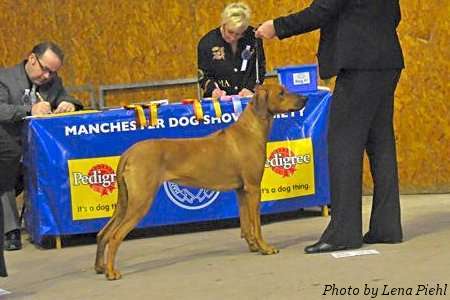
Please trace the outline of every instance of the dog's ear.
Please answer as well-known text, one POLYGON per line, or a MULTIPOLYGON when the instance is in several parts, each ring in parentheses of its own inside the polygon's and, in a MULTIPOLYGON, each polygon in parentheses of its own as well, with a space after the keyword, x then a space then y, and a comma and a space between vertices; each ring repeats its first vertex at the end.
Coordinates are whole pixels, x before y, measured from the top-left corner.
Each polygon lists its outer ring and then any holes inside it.
POLYGON ((265 88, 261 86, 257 86, 255 90, 255 95, 254 93, 253 100, 255 109, 255 113, 261 118, 265 118, 269 115, 268 110, 268 96, 269 98, 268 92, 265 88))

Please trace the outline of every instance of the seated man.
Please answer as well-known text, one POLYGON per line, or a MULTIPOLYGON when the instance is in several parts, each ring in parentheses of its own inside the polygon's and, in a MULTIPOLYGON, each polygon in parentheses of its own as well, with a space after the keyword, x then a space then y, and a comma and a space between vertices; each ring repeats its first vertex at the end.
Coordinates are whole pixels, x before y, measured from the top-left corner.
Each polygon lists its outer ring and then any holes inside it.
MULTIPOLYGON (((7 176, 13 179, 11 185, 16 187, 21 157, 21 134, 24 117, 32 115, 43 115, 57 113, 70 112, 82 109, 82 105, 79 101, 68 95, 63 86, 61 78, 57 75, 57 71, 62 67, 64 55, 61 49, 55 44, 51 42, 43 42, 34 47, 26 60, 13 67, 0 69, 0 137, 5 145, 3 150, 5 159, 1 160, 0 171, 2 177, 7 176)), ((0 195, 4 214, 5 250, 17 250, 21 249, 20 227, 15 199, 15 192, 13 188, 0 195)))

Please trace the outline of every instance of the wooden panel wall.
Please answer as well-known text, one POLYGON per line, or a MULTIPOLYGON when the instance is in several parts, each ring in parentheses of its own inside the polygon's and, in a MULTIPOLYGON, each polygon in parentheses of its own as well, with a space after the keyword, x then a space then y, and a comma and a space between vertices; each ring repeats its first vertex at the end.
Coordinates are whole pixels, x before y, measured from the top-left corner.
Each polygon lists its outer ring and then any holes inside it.
MULTIPOLYGON (((24 1, 0 0, 0 66, 12 65, 23 59, 34 44, 42 40, 53 40, 62 46, 67 57, 61 73, 66 86, 92 85, 95 90, 99 85, 132 83, 196 77, 196 44, 202 35, 219 24, 221 11, 226 2, 198 0, 31 0, 24 1)), ((402 193, 429 192, 450 192, 450 154, 449 81, 450 59, 448 50, 450 2, 438 0, 401 0, 403 18, 399 31, 407 66, 402 75, 396 97, 395 125, 397 133, 398 153, 401 188, 402 193)), ((315 62, 318 33, 314 32, 286 40, 265 42, 268 69, 289 64, 302 64, 315 62)), ((106 97, 108 105, 117 105, 147 99, 158 99, 167 98, 174 101, 184 98, 198 97, 195 84, 165 89, 143 89, 108 93, 106 97)), ((254 12, 252 24, 257 24, 269 18, 294 12, 308 5, 309 1, 273 0, 269 1, 247 0, 254 12)), ((364 190, 371 191, 370 177, 366 167, 364 190)), ((75 94, 87 103, 90 93, 80 92, 75 94)))

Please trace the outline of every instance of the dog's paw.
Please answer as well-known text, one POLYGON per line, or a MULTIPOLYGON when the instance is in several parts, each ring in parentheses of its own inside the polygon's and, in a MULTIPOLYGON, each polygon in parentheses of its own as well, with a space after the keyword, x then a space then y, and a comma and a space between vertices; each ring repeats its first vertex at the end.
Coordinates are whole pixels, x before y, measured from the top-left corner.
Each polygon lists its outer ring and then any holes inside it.
POLYGON ((120 272, 116 270, 112 270, 114 271, 106 272, 105 274, 107 279, 110 280, 117 280, 121 278, 122 276, 120 272))
POLYGON ((256 244, 250 244, 248 245, 250 252, 259 252, 260 249, 259 248, 256 244))
POLYGON ((257 242, 253 239, 250 239, 246 238, 246 241, 248 245, 250 253, 251 252, 256 252, 260 251, 260 247, 259 247, 257 242))
POLYGON ((103 266, 97 266, 96 264, 95 268, 96 274, 104 274, 105 270, 104 264, 103 266))
POLYGON ((277 254, 279 253, 279 249, 276 248, 272 246, 270 246, 260 249, 260 253, 264 255, 270 255, 277 254))

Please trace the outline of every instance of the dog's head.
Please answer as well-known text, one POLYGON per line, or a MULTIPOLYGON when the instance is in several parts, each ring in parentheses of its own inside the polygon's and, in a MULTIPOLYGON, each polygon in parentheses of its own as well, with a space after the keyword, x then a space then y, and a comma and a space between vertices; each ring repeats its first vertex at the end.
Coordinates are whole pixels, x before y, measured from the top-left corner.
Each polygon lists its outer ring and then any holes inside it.
POLYGON ((272 116, 276 114, 289 112, 294 111, 298 111, 304 107, 307 99, 307 97, 294 94, 287 91, 283 86, 276 84, 266 84, 257 87, 253 99, 256 113, 262 117, 267 117, 272 116))

